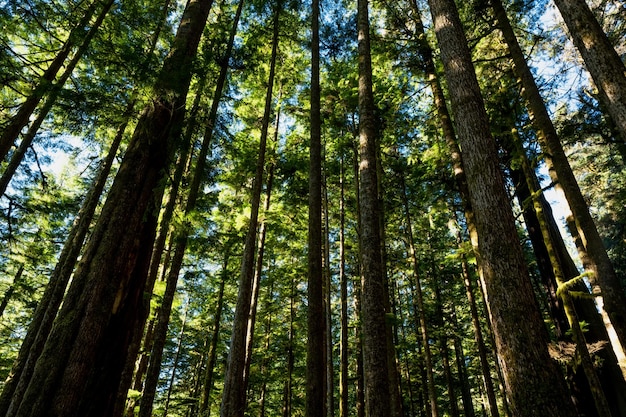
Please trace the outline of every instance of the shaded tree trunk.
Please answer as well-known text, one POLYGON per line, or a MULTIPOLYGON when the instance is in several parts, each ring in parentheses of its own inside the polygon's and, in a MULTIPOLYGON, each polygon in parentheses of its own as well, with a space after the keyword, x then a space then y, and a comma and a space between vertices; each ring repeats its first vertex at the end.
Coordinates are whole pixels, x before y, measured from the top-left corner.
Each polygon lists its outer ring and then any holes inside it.
POLYGON ((548 337, 536 304, 516 230, 514 220, 499 167, 495 142, 491 136, 488 119, 472 63, 470 53, 456 6, 452 0, 429 0, 433 20, 450 93, 456 129, 464 157, 463 161, 479 239, 478 243, 481 266, 483 270, 487 300, 490 307, 492 325, 499 357, 505 377, 506 388, 513 414, 520 417, 534 415, 571 416, 575 414, 559 369, 549 356, 547 349, 548 337))
POLYGON ((5 292, 0 303, 0 316, 1 318, 7 306, 13 295, 18 288, 20 284, 22 275, 24 271, 24 266, 25 265, 21 264, 13 279, 13 281, 9 288, 5 292))
POLYGON ((217 353, 217 347, 221 326, 221 318, 223 310, 225 284, 228 274, 228 265, 230 257, 231 245, 227 242, 222 269, 220 283, 218 293, 217 304, 213 324, 213 329, 210 341, 205 372, 202 384, 202 392, 200 402, 199 413, 201 417, 209 417, 210 411, 209 407, 211 391, 213 387, 213 376, 216 363, 217 353))
POLYGON ((432 417, 437 417, 439 413, 437 401, 437 395, 434 378, 432 355, 429 342, 431 338, 428 327, 420 275, 419 265, 415 249, 415 244, 413 230, 405 181, 403 172, 398 173, 400 183, 401 195, 404 212, 404 219, 406 226, 406 233, 408 254, 413 270, 413 279, 409 279, 412 291, 416 300, 414 304, 414 313, 418 316, 418 320, 421 337, 423 353, 424 366, 426 374, 426 391, 428 398, 428 411, 432 417))
POLYGON ((469 379, 468 380, 467 368, 465 364, 465 354, 463 349, 461 336, 456 314, 456 307, 452 305, 452 323, 455 330, 453 334, 453 341, 455 356, 455 361, 461 385, 461 389, 464 417, 474 417, 475 415, 471 393, 471 389, 469 379))
POLYGON ((178 144, 184 116, 185 102, 191 76, 191 63, 194 58, 210 7, 210 1, 191 0, 185 10, 171 50, 155 83, 153 102, 142 114, 95 228, 43 351, 35 367, 34 372, 16 416, 37 416, 47 412, 62 414, 66 416, 106 416, 112 413, 117 389, 133 330, 145 316, 142 306, 143 294, 157 222, 157 215, 163 193, 161 182, 178 144))
POLYGON ((342 150, 341 156, 340 169, 340 189, 339 214, 340 218, 339 243, 339 264, 340 298, 341 307, 340 316, 340 361, 339 384, 339 417, 347 417, 349 413, 348 402, 349 395, 348 386, 349 381, 348 364, 348 349, 349 345, 348 334, 348 280, 346 272, 345 235, 345 191, 344 187, 345 181, 345 176, 344 155, 342 150))
POLYGON ((177 345, 174 358, 171 374, 168 387, 168 390, 164 406, 163 417, 167 417, 170 402, 175 380, 181 349, 182 344, 184 336, 185 329, 188 311, 188 305, 185 305, 185 309, 180 331, 178 337, 177 345))
POLYGON ((305 413, 306 417, 323 417, 325 413, 325 390, 324 335, 325 331, 323 285, 322 254, 322 155, 321 132, 320 93, 320 78, 319 23, 320 13, 319 0, 312 0, 311 29, 311 90, 309 171, 308 248, 308 280, 307 293, 308 299, 307 322, 307 349, 306 398, 305 413))

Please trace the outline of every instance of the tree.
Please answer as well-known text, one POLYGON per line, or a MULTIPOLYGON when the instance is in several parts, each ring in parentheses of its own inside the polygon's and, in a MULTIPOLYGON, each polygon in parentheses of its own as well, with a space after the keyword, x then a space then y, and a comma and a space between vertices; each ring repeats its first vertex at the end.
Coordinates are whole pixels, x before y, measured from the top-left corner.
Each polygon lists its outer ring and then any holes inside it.
POLYGON ((567 391, 558 369, 549 357, 547 349, 547 335, 540 315, 535 303, 521 249, 518 242, 513 217, 505 190, 502 175, 499 169, 495 144, 491 136, 487 117, 460 19, 454 2, 446 0, 430 0, 429 3, 450 92, 456 129, 464 158, 464 166, 467 177, 471 203, 474 210, 479 241, 478 246, 487 299, 490 307, 490 319, 513 413, 518 416, 542 414, 551 415, 574 415, 573 407, 567 395, 567 391))
MULTIPOLYGON (((322 158, 321 131, 320 94, 319 11, 319 0, 313 0, 311 18, 312 37, 311 42, 311 98, 310 121, 309 213, 308 254, 308 309, 307 330, 308 334, 307 355, 307 396, 306 417, 324 417, 324 392, 325 381, 324 342, 324 306, 323 287, 324 275, 322 269, 322 158)), ((325 337, 332 337, 329 333, 325 337)))
POLYGON ((378 140, 372 84, 368 0, 358 0, 359 80, 359 151, 360 155, 359 174, 360 243, 361 273, 361 303, 363 346, 363 357, 366 415, 384 417, 390 415, 388 370, 384 291, 384 278, 382 269, 380 221, 377 170, 378 140))
POLYGON ((626 67, 585 0, 575 0, 571 1, 555 0, 555 4, 559 10, 568 28, 571 39, 581 55, 589 72, 598 88, 600 101, 613 120, 623 140, 626 136, 626 106, 624 98, 626 94, 626 67))
POLYGON ((39 415, 51 410, 68 415, 107 415, 111 412, 132 329, 146 317, 141 307, 144 287, 156 225, 156 218, 163 190, 159 185, 175 149, 182 126, 186 96, 191 77, 190 64, 194 57, 211 4, 210 1, 192 0, 187 6, 173 46, 155 85, 153 103, 143 111, 130 144, 93 232, 43 351, 38 360, 21 404, 15 406, 16 416, 39 415))
MULTIPOLYGON (((558 136, 522 51, 519 45, 501 2, 496 0, 493 5, 499 27, 505 39, 515 66, 515 71, 523 86, 522 93, 526 101, 544 151, 544 156, 551 178, 557 189, 563 193, 573 214, 578 232, 583 239, 587 254, 582 260, 585 268, 591 272, 590 281, 594 289, 594 293, 602 297, 604 309, 616 331, 622 346, 626 345, 626 297, 622 286, 616 274, 589 210, 585 199, 578 185, 558 136)), ((625 86, 626 82, 622 70, 622 76, 625 86)))
POLYGON ((266 143, 271 114, 275 71, 278 53, 279 33, 279 20, 282 7, 282 0, 277 0, 274 11, 272 49, 263 117, 261 129, 261 136, 251 199, 251 210, 242 262, 240 283, 227 368, 222 399, 221 417, 236 417, 243 416, 246 404, 245 392, 243 383, 246 351, 245 346, 247 335, 247 326, 252 294, 252 283, 254 271, 257 237, 258 216, 263 182, 263 175, 265 164, 266 143))

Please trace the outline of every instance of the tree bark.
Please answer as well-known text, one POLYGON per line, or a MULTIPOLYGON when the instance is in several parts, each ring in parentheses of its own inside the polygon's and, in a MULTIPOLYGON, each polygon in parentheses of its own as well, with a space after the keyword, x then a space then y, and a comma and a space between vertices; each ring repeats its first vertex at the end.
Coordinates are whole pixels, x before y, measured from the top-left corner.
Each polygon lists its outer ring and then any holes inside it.
POLYGON ((324 391, 325 383, 324 343, 325 323, 323 291, 322 248, 322 155, 321 132, 320 93, 319 17, 320 19, 319 0, 312 0, 311 29, 311 81, 310 138, 308 236, 308 280, 307 293, 308 299, 307 322, 307 349, 306 400, 305 413, 306 417, 323 417, 325 413, 324 391))
POLYGON ((389 417, 391 411, 387 347, 384 292, 384 279, 381 255, 381 238, 379 218, 380 214, 377 171, 378 139, 375 115, 375 107, 372 86, 372 73, 370 48, 368 0, 359 0, 357 16, 358 23, 359 85, 359 127, 360 149, 359 184, 359 203, 361 220, 360 239, 361 274, 362 285, 361 304, 363 344, 363 358, 365 389, 366 416, 389 417))
POLYGON ((492 325, 499 357, 503 370, 506 388, 513 414, 517 416, 547 415, 558 416, 574 416, 574 409, 559 369, 549 356, 547 349, 548 337, 535 301, 503 179, 499 166, 495 142, 491 136, 488 119, 472 63, 471 56, 456 6, 452 0, 429 0, 434 26, 449 87, 456 129, 464 158, 463 162, 477 229, 480 260, 483 271, 486 296, 490 308, 492 325))

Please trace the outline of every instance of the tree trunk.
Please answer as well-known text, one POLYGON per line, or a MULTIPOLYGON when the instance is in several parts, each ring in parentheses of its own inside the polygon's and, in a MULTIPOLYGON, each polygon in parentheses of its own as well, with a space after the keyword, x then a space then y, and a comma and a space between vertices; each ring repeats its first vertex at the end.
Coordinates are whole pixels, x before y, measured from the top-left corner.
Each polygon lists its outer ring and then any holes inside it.
POLYGON ((381 256, 380 210, 379 204, 377 170, 378 138, 375 115, 375 107, 372 89, 372 75, 370 45, 368 0, 358 0, 358 9, 359 99, 360 162, 359 171, 359 203, 361 220, 360 239, 361 274, 362 285, 361 304, 363 344, 363 358, 365 389, 366 416, 390 417, 391 412, 386 330, 383 268, 381 256))
POLYGON ((472 63, 471 56, 454 0, 429 0, 433 20, 450 93, 457 134, 464 157, 463 161, 478 234, 479 253, 483 270, 487 300, 490 307, 492 325, 499 357, 503 369, 506 388, 513 414, 520 417, 540 415, 573 416, 574 410, 560 371, 549 355, 547 348, 548 338, 534 296, 524 258, 518 239, 513 216, 505 189, 503 177, 500 171, 495 143, 491 136, 488 119, 472 63))
POLYGON ((452 305, 452 323, 455 330, 453 334, 453 341, 455 356, 455 361, 458 372, 461 385, 462 400, 464 413, 464 417, 474 417, 475 415, 471 393, 471 388, 467 373, 467 368, 465 362, 465 356, 462 344, 462 340, 460 334, 461 329, 458 323, 456 313, 456 307, 452 305))
POLYGON ((5 292, 0 303, 0 316, 1 318, 8 304, 20 283, 21 279, 24 270, 24 266, 25 265, 21 264, 13 279, 11 286, 5 292))
POLYGON ((185 305, 185 309, 180 331, 178 337, 177 345, 174 358, 173 365, 169 382, 167 395, 164 406, 163 417, 167 416, 175 379, 179 359, 181 350, 182 343, 184 336, 186 322, 188 311, 188 305, 189 304, 185 305))
POLYGON ((307 293, 308 299, 307 322, 307 353, 306 394, 305 417, 321 417, 325 415, 324 391, 325 383, 324 340, 325 325, 324 316, 322 255, 322 150, 321 139, 319 37, 319 0, 312 0, 311 30, 312 34, 311 45, 311 85, 310 134, 308 241, 308 280, 307 293))
POLYGON ((293 377, 294 363, 295 359, 293 346, 294 338, 295 296, 295 280, 292 280, 291 286, 290 301, 289 335, 287 349, 287 374, 284 385, 283 400, 283 410, 282 417, 291 417, 292 413, 292 399, 293 377))
POLYGON ((241 269, 241 274, 234 320, 234 324, 227 364, 221 408, 221 417, 243 417, 246 403, 245 392, 243 385, 245 358, 245 344, 253 280, 257 237, 258 215, 262 190, 265 159, 266 144, 272 104, 274 77, 275 73, 279 35, 279 19, 283 1, 277 0, 274 13, 272 50, 265 106, 261 130, 261 137, 254 181, 252 190, 250 218, 245 243, 241 269))
POLYGON ((157 222, 156 218, 163 193, 161 182, 178 142, 184 116, 185 101, 191 77, 191 66, 210 7, 210 1, 191 0, 185 11, 171 51, 166 60, 155 85, 153 102, 142 114, 100 216, 55 323, 41 355, 17 413, 18 416, 37 416, 49 411, 67 416, 80 415, 85 416, 110 415, 133 329, 146 316, 141 305, 157 222))
MULTIPOLYGON (((587 256, 581 259, 585 268, 592 273, 588 278, 592 285, 594 294, 602 297, 604 308, 620 340, 622 347, 626 346, 626 295, 613 267, 566 156, 542 98, 500 1, 496 0, 492 2, 499 26, 506 41, 514 63, 516 72, 523 86, 522 93, 528 104, 528 109, 536 128, 550 176, 557 190, 563 193, 574 216, 578 232, 586 249, 587 256)), ((591 54, 605 48, 606 36, 597 38, 598 31, 604 35, 596 20, 586 15, 591 13, 583 0, 557 0, 555 3, 566 20, 575 39, 581 38, 579 48, 588 48, 582 44, 582 36, 592 41, 595 46, 589 50, 591 54)), ((624 74, 625 67, 609 44, 612 54, 606 51, 588 60, 600 66, 595 70, 621 80, 621 93, 606 84, 607 94, 611 94, 613 103, 621 102, 625 130, 621 133, 626 138, 626 78, 624 74), (622 68, 608 62, 613 54, 622 68)), ((599 84, 604 85, 603 81, 596 80, 599 84)))
POLYGON ((328 193, 326 178, 323 173, 322 178, 323 201, 322 204, 324 228, 323 229, 323 259, 322 268, 324 284, 323 286, 324 316, 325 320, 324 333, 325 355, 324 354, 325 370, 325 417, 334 417, 334 350, 332 324, 332 310, 331 306, 332 286, 330 259, 330 237, 328 193))
POLYGON ((626 140, 626 67, 597 20, 585 0, 555 0, 554 2, 567 26, 574 44, 580 53, 599 91, 600 102, 612 118, 623 140, 626 140))
MULTIPOLYGON (((495 393, 495 389, 491 375, 490 367, 480 322, 477 304, 474 295, 469 265, 465 255, 462 255, 462 276, 468 301, 472 323, 473 330, 479 356, 485 394, 487 397, 487 406, 490 417, 499 417, 498 406, 495 393)), ((458 240, 460 244, 460 236, 458 240)))
POLYGON ((66 291, 67 287, 92 221, 118 150, 131 115, 133 104, 129 103, 124 115, 123 122, 118 128, 114 139, 110 146, 107 156, 102 162, 96 178, 84 200, 78 214, 74 221, 56 265, 51 275, 43 295, 36 308, 27 333, 23 341, 9 377, 5 382, 0 400, 0 415, 12 416, 17 410, 34 370, 35 363, 41 354, 66 291))
MULTIPOLYGON (((247 325, 246 346, 246 352, 244 372, 244 391, 247 392, 249 383, 250 369, 253 351, 253 345, 257 311, 259 291, 261 282, 265 249, 265 243, 267 231, 267 224, 264 218, 259 228, 258 249, 255 271, 252 288, 252 296, 250 306, 250 311, 247 325)), ((268 214, 270 207, 270 202, 274 176, 274 162, 270 163, 265 197, 264 212, 268 214)), ((280 117, 280 110, 276 114, 274 143, 277 143, 280 117)))
POLYGON ((210 407, 209 407, 211 391, 213 387, 213 377, 217 354, 217 347, 221 325, 221 318, 223 310, 224 292, 226 280, 228 276, 228 264, 230 256, 231 244, 227 243, 224 256, 217 302, 216 310, 213 322, 213 331, 211 336, 209 349, 207 359, 206 368, 202 384, 202 392, 200 401, 199 414, 202 417, 209 417, 210 413, 210 407))
POLYGON ((428 400, 428 407, 431 417, 438 417, 439 414, 437 400, 437 395, 434 378, 432 355, 429 342, 431 338, 428 327, 418 261, 415 249, 415 243, 405 181, 403 172, 399 172, 400 187, 402 202, 404 210, 404 219, 406 226, 406 235, 410 262, 413 269, 413 279, 409 279, 415 299, 414 312, 418 317, 419 327, 421 333, 424 365, 427 378, 426 381, 428 400))
POLYGON ((346 273, 345 234, 345 192, 344 187, 345 179, 344 156, 343 151, 341 151, 340 176, 340 194, 339 209, 340 213, 339 262, 340 298, 341 305, 340 318, 340 362, 339 385, 339 417, 348 417, 349 412, 348 403, 349 394, 348 387, 349 378, 348 367, 348 348, 349 344, 348 337, 348 281, 346 273))

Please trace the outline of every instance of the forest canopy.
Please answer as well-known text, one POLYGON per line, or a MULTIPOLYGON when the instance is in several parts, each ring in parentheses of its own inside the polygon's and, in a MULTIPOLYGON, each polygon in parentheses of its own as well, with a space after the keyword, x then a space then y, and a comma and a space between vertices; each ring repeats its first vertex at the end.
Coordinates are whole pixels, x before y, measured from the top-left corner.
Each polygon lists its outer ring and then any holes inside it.
POLYGON ((321 0, 0 0, 0 417, 75 416, 294 416, 323 417, 626 416, 626 6, 619 0, 469 0, 331 1, 321 0))

